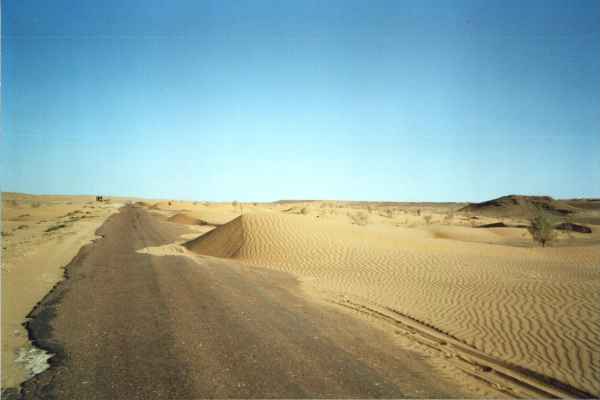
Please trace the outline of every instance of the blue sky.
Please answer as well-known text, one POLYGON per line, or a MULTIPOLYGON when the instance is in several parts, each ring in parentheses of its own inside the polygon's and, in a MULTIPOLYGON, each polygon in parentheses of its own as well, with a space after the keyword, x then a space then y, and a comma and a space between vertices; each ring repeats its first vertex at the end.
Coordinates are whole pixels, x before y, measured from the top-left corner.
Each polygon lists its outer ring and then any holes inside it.
POLYGON ((600 197, 600 1, 417 0, 413 1, 161 1, 155 0, 51 1, 10 0, 2 2, 2 120, 0 172, 1 190, 36 193, 97 194, 216 200, 266 201, 287 198, 420 201, 479 201, 507 194, 546 194, 558 197, 600 197))

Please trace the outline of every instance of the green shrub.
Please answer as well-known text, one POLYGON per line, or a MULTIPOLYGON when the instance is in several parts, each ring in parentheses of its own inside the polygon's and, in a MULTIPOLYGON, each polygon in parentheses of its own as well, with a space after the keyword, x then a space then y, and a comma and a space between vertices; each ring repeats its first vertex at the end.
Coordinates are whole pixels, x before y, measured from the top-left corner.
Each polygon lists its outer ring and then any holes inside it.
POLYGON ((554 228, 555 222, 553 217, 547 212, 540 208, 536 208, 533 212, 528 230, 534 241, 540 243, 544 247, 556 238, 554 228))

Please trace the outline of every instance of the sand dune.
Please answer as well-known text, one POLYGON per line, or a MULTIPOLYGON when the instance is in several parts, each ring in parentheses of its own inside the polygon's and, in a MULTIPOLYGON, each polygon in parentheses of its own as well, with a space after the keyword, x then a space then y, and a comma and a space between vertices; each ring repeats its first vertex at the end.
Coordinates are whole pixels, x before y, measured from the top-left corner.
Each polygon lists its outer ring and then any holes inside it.
POLYGON ((200 219, 195 218, 187 214, 182 213, 178 213, 168 218, 168 221, 180 224, 191 225, 205 225, 208 224, 204 221, 200 219))
POLYGON ((556 200, 547 196, 532 196, 510 195, 479 203, 473 203, 463 207, 460 211, 476 213, 480 215, 501 216, 511 217, 520 216, 529 216, 533 208, 541 208, 552 214, 559 215, 566 215, 578 212, 578 210, 566 201, 556 200))
POLYGON ((592 393, 600 393, 600 247, 523 248, 500 245, 507 237, 521 238, 523 230, 509 228, 491 229, 475 229, 463 227, 426 227, 419 229, 381 225, 358 226, 335 220, 317 219, 299 215, 258 213, 242 216, 186 244, 188 249, 199 254, 233 258, 256 265, 291 272, 320 290, 372 302, 392 308, 419 321, 433 326, 488 354, 525 367, 592 393))
POLYGON ((246 240, 245 235, 244 223, 247 217, 239 217, 225 225, 209 232, 199 238, 186 243, 185 247, 200 254, 210 255, 217 257, 235 257, 246 240))

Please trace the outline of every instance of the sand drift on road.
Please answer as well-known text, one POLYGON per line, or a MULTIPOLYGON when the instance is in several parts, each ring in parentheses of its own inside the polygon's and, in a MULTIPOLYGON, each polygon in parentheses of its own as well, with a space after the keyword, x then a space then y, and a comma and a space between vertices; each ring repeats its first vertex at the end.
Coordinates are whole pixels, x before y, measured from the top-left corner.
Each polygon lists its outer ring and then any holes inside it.
MULTIPOLYGON (((286 215, 275 213, 258 213, 244 215, 184 245, 197 254, 231 258, 251 264, 292 273, 305 282, 325 292, 348 296, 386 306, 436 328, 490 355, 527 368, 591 393, 600 393, 600 368, 597 363, 600 346, 600 248, 596 246, 545 248, 523 248, 481 243, 452 240, 452 230, 446 227, 447 235, 440 236, 435 229, 383 228, 379 226, 360 226, 334 221, 317 220, 299 215, 286 215)), ((490 235, 486 230, 470 229, 470 235, 490 235)), ((459 233, 468 228, 457 227, 459 233)))

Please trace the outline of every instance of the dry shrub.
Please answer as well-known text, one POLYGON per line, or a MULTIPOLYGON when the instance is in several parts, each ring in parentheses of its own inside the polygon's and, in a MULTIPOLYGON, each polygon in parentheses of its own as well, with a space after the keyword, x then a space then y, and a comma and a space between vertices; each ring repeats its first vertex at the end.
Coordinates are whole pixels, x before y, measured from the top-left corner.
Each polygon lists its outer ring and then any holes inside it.
POLYGON ((303 207, 300 212, 301 212, 302 215, 307 215, 311 212, 310 211, 307 207, 303 207))
POLYGON ((431 223, 432 217, 431 215, 425 215, 423 218, 425 221, 428 226, 431 223))
POLYGON ((353 223, 357 225, 363 226, 368 224, 369 220, 368 214, 362 211, 360 211, 353 213, 349 213, 349 215, 353 223))
POLYGON ((454 212, 452 211, 448 211, 444 218, 444 222, 447 224, 450 224, 454 218, 454 212))

